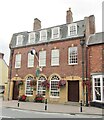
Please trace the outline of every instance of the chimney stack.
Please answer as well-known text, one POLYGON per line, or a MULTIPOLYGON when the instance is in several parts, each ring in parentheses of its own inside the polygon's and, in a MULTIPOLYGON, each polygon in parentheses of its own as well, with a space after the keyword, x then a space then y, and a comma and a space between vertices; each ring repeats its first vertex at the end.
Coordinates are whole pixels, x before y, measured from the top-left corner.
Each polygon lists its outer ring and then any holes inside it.
POLYGON ((3 59, 4 58, 4 54, 2 53, 0 53, 0 58, 3 59))
POLYGON ((34 20, 33 27, 34 32, 35 31, 41 29, 41 21, 37 18, 35 18, 34 20))
POLYGON ((70 7, 69 9, 66 13, 66 23, 70 24, 71 22, 72 24, 73 20, 71 9, 70 7))

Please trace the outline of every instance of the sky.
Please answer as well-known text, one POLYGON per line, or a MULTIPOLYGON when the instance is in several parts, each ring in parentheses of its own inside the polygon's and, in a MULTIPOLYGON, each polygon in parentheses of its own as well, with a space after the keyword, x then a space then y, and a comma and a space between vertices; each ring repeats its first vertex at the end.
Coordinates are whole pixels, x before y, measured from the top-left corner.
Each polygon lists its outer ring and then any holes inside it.
POLYGON ((95 16, 96 32, 101 32, 102 30, 102 4, 103 0, 0 0, 0 52, 4 53, 4 59, 8 65, 9 63, 9 59, 10 53, 9 44, 11 40, 13 34, 16 33, 26 31, 31 31, 33 30, 33 26, 34 18, 38 18, 41 22, 42 28, 46 28, 51 27, 57 25, 65 24, 66 22, 66 12, 70 7, 73 13, 73 21, 77 21, 82 20, 87 16, 93 15, 95 16))

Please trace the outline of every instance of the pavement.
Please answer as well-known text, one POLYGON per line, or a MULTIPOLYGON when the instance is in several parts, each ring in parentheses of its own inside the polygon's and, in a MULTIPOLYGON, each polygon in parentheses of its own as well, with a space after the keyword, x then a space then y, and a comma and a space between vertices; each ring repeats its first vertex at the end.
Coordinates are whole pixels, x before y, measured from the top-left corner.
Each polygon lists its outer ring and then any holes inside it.
POLYGON ((44 103, 27 102, 22 102, 14 100, 6 101, 7 100, 3 101, 2 102, 2 106, 4 107, 18 109, 35 111, 44 112, 49 112, 60 113, 75 114, 82 114, 97 115, 104 116, 104 109, 99 108, 95 107, 87 106, 89 107, 83 106, 82 107, 82 111, 81 113, 80 104, 79 105, 77 104, 78 105, 63 104, 52 104, 48 103, 47 102, 47 106, 45 106, 46 104, 44 103), (45 109, 46 107, 46 111, 45 109))

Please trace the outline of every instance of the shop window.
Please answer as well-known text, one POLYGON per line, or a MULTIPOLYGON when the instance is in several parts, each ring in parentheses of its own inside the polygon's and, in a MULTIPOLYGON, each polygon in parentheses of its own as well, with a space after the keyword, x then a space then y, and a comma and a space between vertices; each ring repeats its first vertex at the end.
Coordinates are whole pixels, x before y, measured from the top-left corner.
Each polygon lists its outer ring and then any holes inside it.
POLYGON ((104 102, 104 76, 102 75, 97 75, 93 76, 93 101, 104 102))

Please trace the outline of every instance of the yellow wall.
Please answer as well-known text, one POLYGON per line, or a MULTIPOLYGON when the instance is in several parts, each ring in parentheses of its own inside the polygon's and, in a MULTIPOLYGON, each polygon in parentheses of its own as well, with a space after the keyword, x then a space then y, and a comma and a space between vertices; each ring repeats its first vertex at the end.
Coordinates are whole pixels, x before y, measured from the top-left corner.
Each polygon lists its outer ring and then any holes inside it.
POLYGON ((8 83, 7 85, 8 79, 8 67, 4 60, 2 59, 0 59, 0 85, 4 85, 5 87, 5 91, 4 95, 5 99, 7 98, 8 90, 8 83))

